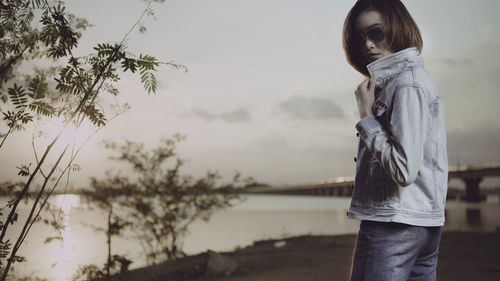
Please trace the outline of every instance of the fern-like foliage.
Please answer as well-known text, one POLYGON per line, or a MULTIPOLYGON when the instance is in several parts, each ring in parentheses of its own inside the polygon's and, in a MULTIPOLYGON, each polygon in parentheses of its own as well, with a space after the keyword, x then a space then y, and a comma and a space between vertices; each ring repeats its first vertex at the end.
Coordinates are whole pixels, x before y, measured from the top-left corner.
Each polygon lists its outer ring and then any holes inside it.
POLYGON ((16 129, 17 121, 16 116, 16 112, 8 111, 6 112, 2 112, 3 116, 3 121, 5 121, 8 127, 14 129, 14 130, 16 129))
POLYGON ((137 65, 140 69, 141 81, 144 87, 148 94, 157 92, 157 80, 153 72, 156 71, 155 69, 159 64, 158 60, 154 57, 147 55, 141 55, 137 61, 137 65))
POLYGON ((103 90, 104 90, 108 93, 114 95, 112 96, 117 96, 119 94, 119 90, 111 84, 110 83, 106 83, 105 85, 104 83, 103 90))
POLYGON ((127 71, 130 70, 134 74, 137 69, 137 60, 130 58, 125 57, 122 61, 121 64, 123 71, 127 71))
POLYGON ((105 116, 100 110, 95 107, 95 105, 86 105, 82 110, 83 112, 95 126, 103 126, 105 125, 107 120, 105 116))
POLYGON ((0 258, 6 258, 10 250, 11 245, 11 241, 9 240, 4 241, 6 242, 0 242, 0 258))
POLYGON ((108 57, 112 55, 119 46, 117 45, 112 45, 108 43, 100 43, 102 44, 98 44, 98 46, 93 48, 99 53, 96 54, 100 57, 108 57))
POLYGON ((154 74, 151 70, 141 70, 140 75, 141 73, 141 82, 143 83, 144 87, 148 94, 155 93, 157 90, 157 82, 156 78, 154 74))
POLYGON ((19 256, 17 255, 13 257, 12 262, 12 263, 21 262, 26 262, 27 260, 27 258, 23 256, 19 256))
POLYGON ((78 94, 81 93, 81 88, 80 90, 78 83, 74 81, 77 80, 77 74, 74 69, 70 66, 65 66, 67 67, 62 68, 60 72, 59 71, 59 76, 58 78, 54 78, 57 83, 56 88, 58 90, 64 93, 78 94))
POLYGON ((155 68, 155 67, 159 66, 159 62, 155 57, 148 55, 142 55, 142 53, 137 61, 138 68, 139 66, 141 69, 154 70, 155 68))
POLYGON ((46 102, 38 100, 37 100, 30 103, 29 108, 30 110, 34 111, 38 114, 48 117, 51 117, 55 115, 56 113, 56 108, 55 108, 50 104, 46 102))
POLYGON ((185 65, 174 63, 174 61, 171 61, 164 63, 165 64, 171 67, 172 67, 177 70, 181 70, 185 72, 186 74, 188 71, 188 69, 185 65))
POLYGON ((31 1, 32 8, 37 9, 35 8, 39 8, 42 5, 43 1, 41 0, 31 0, 30 3, 31 1))
POLYGON ((17 167, 18 171, 19 169, 18 175, 23 176, 25 177, 30 175, 30 168, 31 164, 27 165, 23 164, 21 164, 21 167, 17 167))
MULTIPOLYGON (((0 267, 2 267, 3 263, 3 261, 7 259, 8 255, 9 255, 12 244, 10 240, 6 240, 4 243, 4 241, 0 241, 0 267)), ((3 224, 2 222, 2 226, 3 228, 3 224)))
POLYGON ((21 110, 25 108, 26 108, 28 100, 26 93, 22 86, 19 86, 15 83, 13 87, 8 89, 8 93, 11 101, 17 109, 21 110))
POLYGON ((26 124, 33 121, 33 116, 26 112, 19 112, 18 115, 18 120, 22 122, 20 123, 26 124))
POLYGON ((48 89, 48 85, 45 81, 45 77, 44 77, 37 75, 31 79, 30 84, 29 82, 28 95, 33 99, 40 99, 44 98, 46 94, 48 89))
POLYGON ((47 9, 42 13, 41 21, 44 26, 40 35, 40 39, 49 47, 48 52, 49 56, 53 58, 60 58, 68 55, 68 51, 77 46, 78 40, 78 35, 70 26, 65 16, 65 7, 59 3, 58 6, 47 9))

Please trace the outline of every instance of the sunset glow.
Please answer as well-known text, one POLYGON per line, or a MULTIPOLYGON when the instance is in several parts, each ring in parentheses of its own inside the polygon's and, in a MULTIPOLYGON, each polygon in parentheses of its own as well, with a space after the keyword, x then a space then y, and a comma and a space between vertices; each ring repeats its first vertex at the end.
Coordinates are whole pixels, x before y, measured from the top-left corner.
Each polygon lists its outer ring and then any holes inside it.
POLYGON ((75 243, 70 223, 69 221, 71 209, 78 206, 80 203, 80 198, 76 195, 62 195, 56 197, 56 206, 59 211, 59 216, 60 223, 64 226, 61 235, 62 239, 50 258, 55 262, 51 263, 54 264, 53 272, 57 280, 65 281, 69 281, 77 269, 79 265, 74 263, 78 256, 76 243, 75 243))
MULTIPOLYGON (((64 147, 68 144, 78 146, 82 145, 89 136, 91 136, 95 129, 89 121, 85 120, 78 128, 72 123, 67 126, 64 130, 56 144, 56 146, 60 147, 64 147)), ((43 133, 47 138, 49 142, 54 139, 64 127, 65 123, 63 118, 58 118, 52 120, 46 124, 43 128, 43 133)))

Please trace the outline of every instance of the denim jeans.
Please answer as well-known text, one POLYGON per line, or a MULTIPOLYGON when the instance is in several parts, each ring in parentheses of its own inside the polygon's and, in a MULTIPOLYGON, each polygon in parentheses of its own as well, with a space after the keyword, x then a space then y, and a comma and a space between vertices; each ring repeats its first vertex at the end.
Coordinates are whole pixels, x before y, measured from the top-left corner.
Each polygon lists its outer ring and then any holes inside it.
POLYGON ((435 281, 438 256, 438 252, 442 227, 430 227, 416 226, 398 223, 369 221, 361 221, 352 266, 351 281, 405 281, 409 280, 414 281, 435 281))

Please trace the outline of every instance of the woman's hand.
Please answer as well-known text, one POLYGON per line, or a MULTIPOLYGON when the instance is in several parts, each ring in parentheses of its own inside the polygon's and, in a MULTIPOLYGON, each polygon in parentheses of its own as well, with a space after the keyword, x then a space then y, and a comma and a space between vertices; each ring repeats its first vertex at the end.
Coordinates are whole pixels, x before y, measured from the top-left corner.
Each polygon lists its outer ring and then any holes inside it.
POLYGON ((359 85, 355 91, 355 96, 358 106, 358 110, 360 114, 360 118, 362 119, 370 115, 373 115, 372 110, 373 106, 375 102, 375 87, 376 75, 373 75, 370 79, 366 79, 359 85))

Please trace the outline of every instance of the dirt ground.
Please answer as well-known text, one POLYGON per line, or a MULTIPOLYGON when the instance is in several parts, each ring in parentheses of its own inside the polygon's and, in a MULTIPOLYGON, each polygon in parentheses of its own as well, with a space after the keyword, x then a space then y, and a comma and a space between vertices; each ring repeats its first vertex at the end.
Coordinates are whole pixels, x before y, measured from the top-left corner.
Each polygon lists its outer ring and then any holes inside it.
MULTIPOLYGON (((135 270, 114 280, 178 281, 182 280, 190 281, 321 281, 348 280, 351 260, 355 242, 356 235, 344 235, 342 236, 304 236, 278 240, 260 241, 249 247, 222 255, 236 262, 237 266, 235 271, 229 276, 207 276, 205 273, 207 254, 202 254, 182 259, 172 263, 159 265, 135 270)), ((438 268, 438 280, 443 281, 500 281, 500 233, 448 232, 444 232, 441 241, 438 268)))

